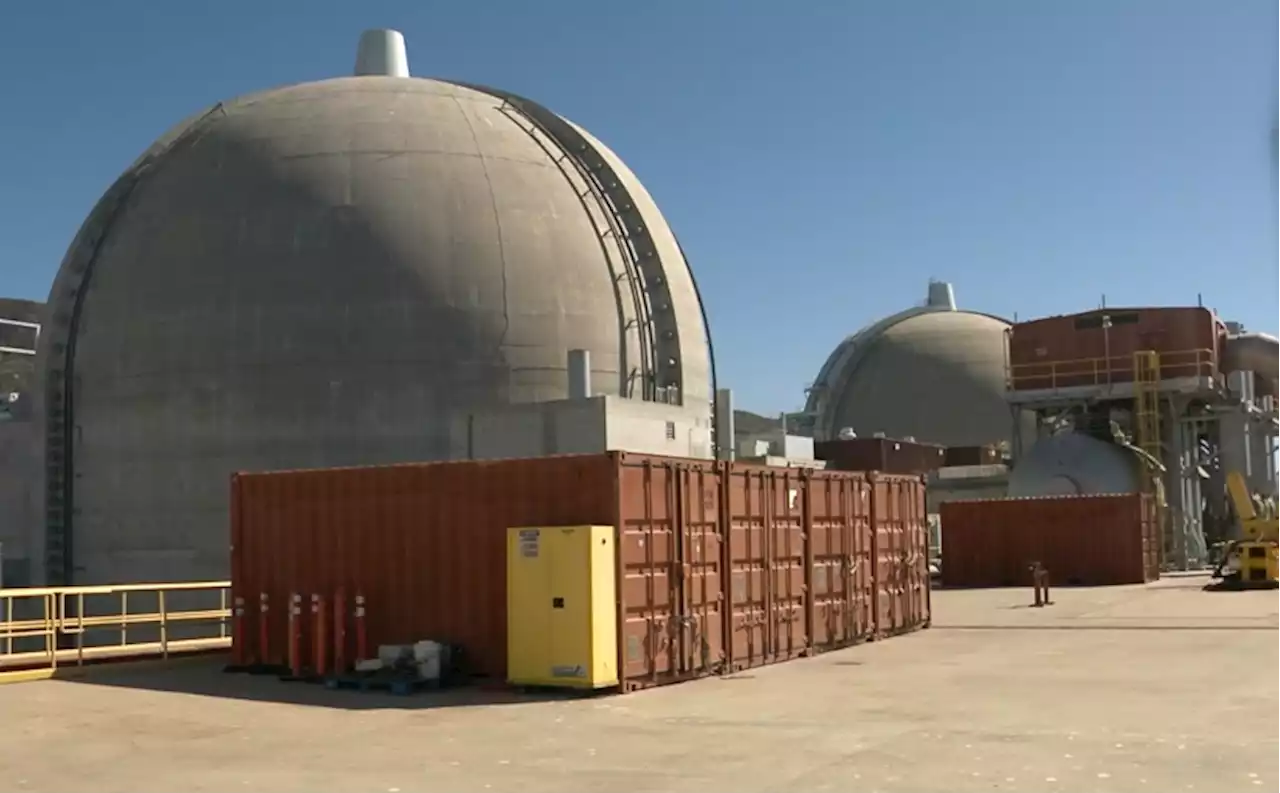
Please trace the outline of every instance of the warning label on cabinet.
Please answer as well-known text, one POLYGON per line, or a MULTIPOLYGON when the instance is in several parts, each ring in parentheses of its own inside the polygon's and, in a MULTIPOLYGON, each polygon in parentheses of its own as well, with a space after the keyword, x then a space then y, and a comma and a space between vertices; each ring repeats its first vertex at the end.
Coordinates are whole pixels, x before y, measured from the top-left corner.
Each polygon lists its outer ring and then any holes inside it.
POLYGON ((520 530, 518 538, 521 556, 527 558, 537 558, 539 555, 539 549, 540 533, 538 529, 520 530))

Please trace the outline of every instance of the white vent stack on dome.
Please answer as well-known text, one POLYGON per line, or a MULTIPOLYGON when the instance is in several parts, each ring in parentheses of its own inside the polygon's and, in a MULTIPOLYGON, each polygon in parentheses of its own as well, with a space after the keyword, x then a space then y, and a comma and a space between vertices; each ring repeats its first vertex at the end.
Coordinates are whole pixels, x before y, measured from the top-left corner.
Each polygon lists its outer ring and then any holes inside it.
POLYGON ((937 281, 930 281, 928 285, 928 291, 926 303, 928 307, 942 309, 949 311, 957 311, 957 306, 952 283, 937 281))
POLYGON ((359 40, 354 73, 355 76, 385 76, 406 78, 410 76, 405 39, 399 31, 388 29, 371 29, 363 32, 359 40))

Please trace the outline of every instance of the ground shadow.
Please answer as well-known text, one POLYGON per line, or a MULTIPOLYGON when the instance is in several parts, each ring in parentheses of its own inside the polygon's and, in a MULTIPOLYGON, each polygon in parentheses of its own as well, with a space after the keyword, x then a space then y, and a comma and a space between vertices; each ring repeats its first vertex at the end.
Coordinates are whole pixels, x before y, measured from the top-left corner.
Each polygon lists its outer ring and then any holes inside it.
POLYGON ((1276 582, 1246 584, 1234 579, 1219 579, 1204 585, 1201 589, 1206 592, 1235 592, 1276 590, 1280 585, 1276 582))
POLYGON ((202 656, 151 663, 105 665, 86 669, 66 681, 79 684, 243 700, 351 710, 399 709, 404 710, 525 704, 580 699, 590 696, 573 692, 530 692, 510 688, 496 681, 478 679, 436 690, 419 690, 407 695, 397 695, 385 690, 330 690, 319 682, 287 681, 275 676, 224 671, 228 660, 227 656, 202 656))

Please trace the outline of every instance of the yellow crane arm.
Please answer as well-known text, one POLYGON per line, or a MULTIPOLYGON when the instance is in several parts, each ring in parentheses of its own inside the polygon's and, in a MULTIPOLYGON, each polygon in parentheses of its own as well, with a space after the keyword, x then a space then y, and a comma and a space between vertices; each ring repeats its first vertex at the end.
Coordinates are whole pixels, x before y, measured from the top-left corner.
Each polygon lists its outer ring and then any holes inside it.
POLYGON ((1228 471, 1226 478, 1227 489, 1237 515, 1242 524, 1255 520, 1258 516, 1252 502, 1244 476, 1239 471, 1228 471))

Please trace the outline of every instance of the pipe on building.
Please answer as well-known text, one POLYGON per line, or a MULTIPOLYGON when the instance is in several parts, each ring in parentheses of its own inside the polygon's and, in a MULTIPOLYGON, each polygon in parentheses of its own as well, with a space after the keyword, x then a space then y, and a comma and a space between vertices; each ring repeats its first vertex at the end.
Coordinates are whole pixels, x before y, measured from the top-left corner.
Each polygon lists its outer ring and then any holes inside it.
POLYGON ((590 351, 585 349, 573 349, 568 351, 567 362, 568 384, 568 398, 578 400, 589 399, 592 395, 590 376, 590 351))
POLYGON ((726 388, 716 390, 714 409, 715 455, 717 459, 724 461, 733 461, 735 457, 736 442, 735 438, 736 432, 732 391, 726 388))

